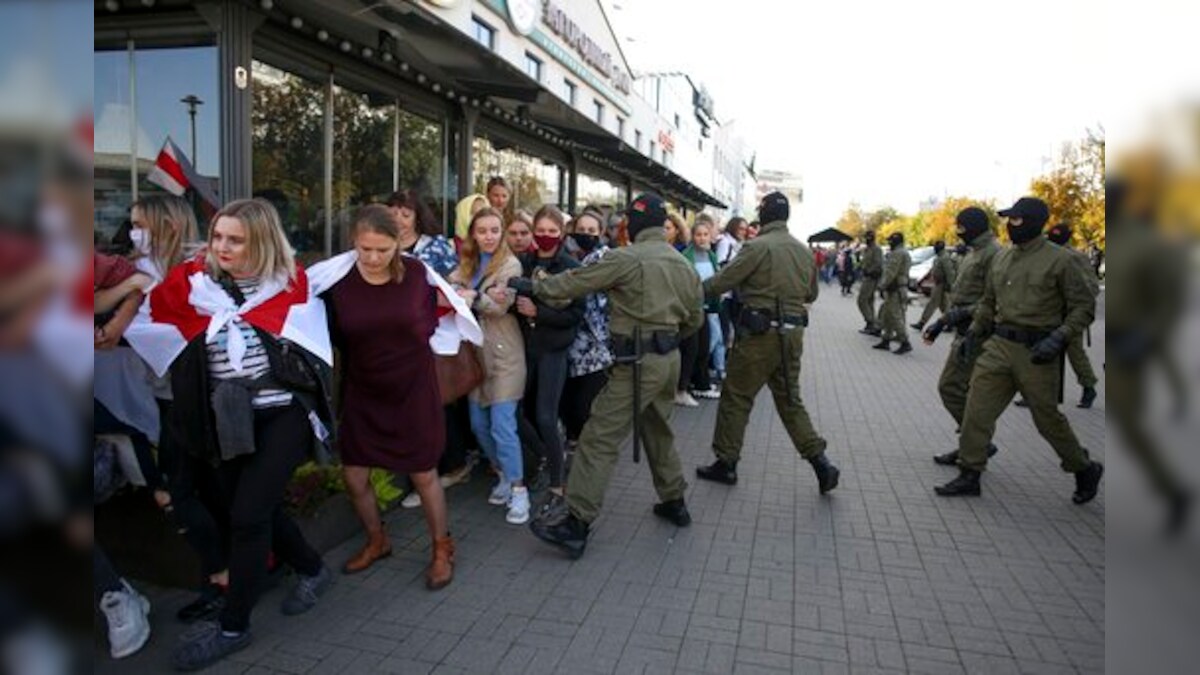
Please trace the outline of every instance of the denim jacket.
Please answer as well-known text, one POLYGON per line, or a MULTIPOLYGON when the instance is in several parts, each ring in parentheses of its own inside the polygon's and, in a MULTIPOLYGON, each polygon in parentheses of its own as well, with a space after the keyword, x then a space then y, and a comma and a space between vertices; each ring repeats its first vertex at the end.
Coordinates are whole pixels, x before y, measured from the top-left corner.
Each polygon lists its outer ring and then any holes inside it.
MULTIPOLYGON (((608 297, 602 293, 595 293, 585 297, 584 319, 568 353, 568 377, 577 377, 605 370, 613 364, 614 358, 609 345, 608 297)), ((585 267, 595 263, 608 251, 608 247, 601 247, 588 254, 580 263, 585 267)))

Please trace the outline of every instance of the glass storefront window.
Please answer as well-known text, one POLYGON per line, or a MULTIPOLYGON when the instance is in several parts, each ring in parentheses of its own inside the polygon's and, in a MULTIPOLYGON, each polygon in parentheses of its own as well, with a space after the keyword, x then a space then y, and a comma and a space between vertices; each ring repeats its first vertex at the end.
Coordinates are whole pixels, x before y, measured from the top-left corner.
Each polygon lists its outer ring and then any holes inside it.
POLYGON ((325 86, 255 60, 252 67, 253 86, 252 133, 253 195, 271 201, 279 212, 289 239, 302 261, 306 263, 324 256, 325 213, 324 208, 324 144, 325 86))
MULTIPOLYGON (((218 195, 220 172, 219 96, 216 48, 211 46, 153 49, 135 45, 133 49, 94 52, 95 165, 94 178, 95 217, 94 224, 98 244, 107 245, 118 229, 128 220, 130 203, 137 197, 164 191, 162 187, 146 180, 160 152, 170 139, 184 159, 195 168, 194 178, 211 195, 218 195), (200 103, 190 106, 181 100, 192 97, 200 103), (136 160, 136 179, 131 172, 131 164, 136 160), (194 123, 189 112, 195 107, 194 123)), ((204 204, 196 189, 184 193, 193 202, 202 228, 215 205, 204 204)))
POLYGON ((624 187, 596 177, 590 176, 581 172, 578 177, 577 184, 577 202, 574 206, 575 212, 580 212, 584 207, 591 206, 600 208, 609 207, 621 210, 627 202, 629 198, 624 187))
POLYGON ((452 211, 456 195, 455 184, 446 181, 443 158, 445 150, 442 125, 400 108, 397 114, 399 135, 398 142, 399 149, 397 167, 398 189, 415 189, 427 200, 436 217, 444 223, 452 211))
POLYGON ((332 244, 335 253, 344 250, 351 245, 347 238, 350 221, 359 206, 385 201, 394 188, 395 173, 394 168, 395 153, 396 107, 394 100, 376 99, 335 86, 333 90, 334 100, 334 136, 332 200, 334 211, 332 244))
POLYGON ((509 185, 510 193, 509 210, 514 211, 520 208, 532 213, 545 204, 560 205, 559 165, 529 155, 485 137, 477 137, 474 141, 474 157, 473 192, 483 193, 490 178, 494 176, 502 176, 509 185))

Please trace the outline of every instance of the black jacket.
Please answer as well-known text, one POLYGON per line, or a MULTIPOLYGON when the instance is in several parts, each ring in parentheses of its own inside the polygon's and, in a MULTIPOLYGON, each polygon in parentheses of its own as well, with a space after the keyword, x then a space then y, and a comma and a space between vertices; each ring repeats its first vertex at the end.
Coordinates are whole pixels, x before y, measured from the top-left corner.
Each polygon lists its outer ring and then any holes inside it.
MULTIPOLYGON (((536 298, 532 298, 538 310, 537 317, 532 321, 523 316, 519 317, 523 332, 527 353, 538 354, 568 349, 573 342, 583 318, 586 304, 586 298, 580 298, 573 301, 567 307, 560 309, 551 306, 536 298)), ((538 267, 542 267, 547 275, 554 275, 580 266, 579 262, 569 255, 563 245, 555 258, 539 266, 536 252, 523 254, 520 258, 524 276, 531 279, 538 267)))
MULTIPOLYGON (((165 423, 179 446, 191 455, 217 465, 221 460, 214 415, 211 403, 205 334, 201 333, 191 341, 169 368, 173 398, 170 417, 165 423)), ((330 435, 322 442, 313 436, 312 458, 322 464, 329 462, 333 445, 334 419, 331 398, 331 370, 328 365, 296 344, 255 328, 267 354, 272 376, 283 388, 292 392, 294 399, 309 411, 315 411, 330 435), (307 390, 287 385, 281 373, 286 370, 301 371, 314 386, 307 390)))

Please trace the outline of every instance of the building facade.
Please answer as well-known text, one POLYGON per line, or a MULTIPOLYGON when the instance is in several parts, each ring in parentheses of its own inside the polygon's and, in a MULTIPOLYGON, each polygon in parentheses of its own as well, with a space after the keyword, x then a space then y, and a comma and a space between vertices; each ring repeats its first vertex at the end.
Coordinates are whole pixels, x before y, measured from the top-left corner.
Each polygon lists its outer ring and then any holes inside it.
POLYGON ((160 188, 146 180, 160 152, 170 143, 194 165, 196 180, 211 183, 222 201, 255 195, 276 203, 294 247, 306 258, 321 258, 342 249, 347 220, 356 208, 402 188, 417 188, 449 227, 456 201, 481 189, 491 175, 502 175, 510 184, 516 209, 551 203, 573 212, 590 203, 617 207, 638 191, 655 190, 685 212, 729 207, 713 192, 714 141, 705 131, 692 94, 675 77, 663 78, 669 106, 654 106, 642 96, 599 2, 595 0, 401 0, 363 4, 349 0, 98 0, 95 5, 96 229, 99 240, 111 235, 127 216, 130 202, 160 188))

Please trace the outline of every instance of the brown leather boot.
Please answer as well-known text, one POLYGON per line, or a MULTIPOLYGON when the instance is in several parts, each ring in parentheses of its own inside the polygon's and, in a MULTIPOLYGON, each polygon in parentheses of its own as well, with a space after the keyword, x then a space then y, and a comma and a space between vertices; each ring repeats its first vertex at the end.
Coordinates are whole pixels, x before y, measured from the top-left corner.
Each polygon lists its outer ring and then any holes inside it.
POLYGON ((366 570, 376 561, 391 555, 392 550, 385 531, 381 528, 378 532, 368 532, 368 540, 362 549, 344 565, 343 570, 344 574, 353 574, 366 570))
POLYGON ((455 549, 453 539, 448 535, 444 537, 436 538, 433 543, 433 556, 430 564, 426 571, 426 585, 428 589, 433 590, 441 589, 449 584, 453 578, 453 569, 455 549))

